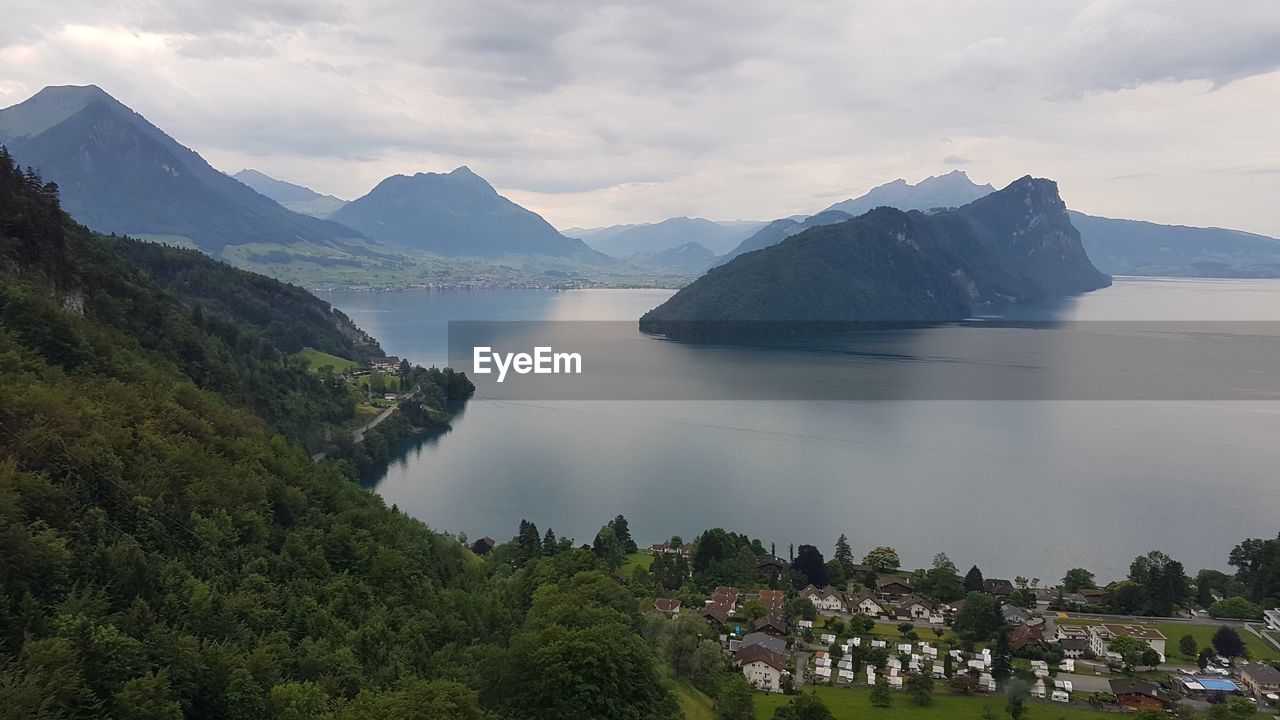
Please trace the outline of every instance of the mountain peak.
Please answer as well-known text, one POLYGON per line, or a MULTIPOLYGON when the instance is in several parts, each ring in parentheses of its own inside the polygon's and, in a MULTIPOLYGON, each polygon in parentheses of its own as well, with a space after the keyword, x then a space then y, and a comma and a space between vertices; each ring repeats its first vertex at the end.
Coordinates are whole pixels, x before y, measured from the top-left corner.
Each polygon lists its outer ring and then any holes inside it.
POLYGON ((122 104, 96 85, 63 85, 59 86, 47 86, 26 100, 0 111, 0 140, 36 135, 62 122, 97 101, 105 101, 115 106, 123 108, 122 104))

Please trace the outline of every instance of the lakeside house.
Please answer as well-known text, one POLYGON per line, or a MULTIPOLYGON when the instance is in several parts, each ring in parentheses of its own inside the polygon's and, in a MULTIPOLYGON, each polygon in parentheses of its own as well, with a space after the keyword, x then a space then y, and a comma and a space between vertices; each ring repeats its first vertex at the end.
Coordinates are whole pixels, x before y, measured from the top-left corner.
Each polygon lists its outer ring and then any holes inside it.
POLYGON ((1280 671, 1268 664, 1262 663, 1256 663, 1244 667, 1241 672, 1241 679, 1244 684, 1255 696, 1262 697, 1271 693, 1280 693, 1280 671))
POLYGON ((912 587, 910 581, 905 578, 890 576, 886 576, 877 583, 877 591, 881 597, 889 599, 895 599, 912 593, 912 587))
POLYGON ((1156 627, 1137 625, 1103 624, 1088 626, 1090 650, 1099 658, 1109 658, 1118 659, 1117 655, 1108 649, 1111 640, 1117 637, 1127 637, 1141 640, 1149 645, 1159 654, 1161 663, 1165 661, 1166 655, 1166 638, 1156 627))
POLYGON ((786 624, 784 619, 779 615, 767 615, 755 621, 753 629, 756 632, 782 637, 786 635, 786 624))
POLYGON ((385 371, 394 371, 398 370, 400 363, 400 358, 396 356, 377 356, 369 358, 369 364, 374 370, 385 371))
POLYGON ((1042 646, 1046 644, 1043 636, 1044 622, 1043 620, 1033 623, 1024 623, 1015 627, 1010 636, 1010 642, 1013 649, 1019 651, 1031 646, 1042 646))
POLYGON ((650 546, 650 554, 674 554, 688 558, 691 552, 691 544, 685 544, 674 546, 667 542, 654 544, 650 546))
POLYGON ((655 609, 659 612, 669 615, 677 615, 681 607, 680 600, 673 598, 659 598, 655 600, 655 609))
POLYGON ((923 598, 913 595, 906 595, 899 600, 895 610, 896 619, 909 620, 927 620, 934 611, 933 605, 923 598))
POLYGON ((988 578, 983 581, 983 592, 1000 597, 1008 597, 1012 595, 1014 591, 1014 586, 1010 580, 993 578, 988 578))
POLYGON ((708 601, 701 613, 701 617, 707 621, 714 629, 719 630, 724 627, 732 611, 723 604, 712 601, 708 601))
POLYGON ((1111 692, 1116 698, 1117 704, 1129 710, 1157 710, 1162 711, 1172 708, 1176 703, 1164 693, 1158 684, 1136 678, 1112 679, 1110 685, 1111 692))
POLYGON ((839 592, 831 585, 820 589, 812 585, 808 585, 799 593, 800 597, 807 599, 821 612, 844 612, 845 604, 839 592))
POLYGON ((760 643, 739 649, 734 658, 734 663, 739 666, 744 676, 753 687, 768 692, 782 692, 782 678, 787 674, 785 656, 772 650, 760 643))
POLYGON ((879 617, 886 614, 885 606, 881 603, 869 589, 863 589, 850 599, 850 607, 852 611, 874 617, 879 617))
POLYGON ((786 600, 786 596, 784 592, 779 590, 764 589, 757 594, 757 598, 768 614, 782 616, 786 600))
POLYGON ((738 604, 739 600, 743 595, 743 591, 736 587, 718 586, 713 590, 712 599, 708 602, 724 605, 731 614, 739 609, 738 604))

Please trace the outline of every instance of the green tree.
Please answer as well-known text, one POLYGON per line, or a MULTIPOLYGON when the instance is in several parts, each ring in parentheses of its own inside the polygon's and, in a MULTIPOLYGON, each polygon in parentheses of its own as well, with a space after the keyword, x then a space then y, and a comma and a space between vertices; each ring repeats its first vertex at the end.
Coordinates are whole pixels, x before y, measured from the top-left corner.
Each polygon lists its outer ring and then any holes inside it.
POLYGON ((603 561, 609 569, 614 570, 620 567, 625 563, 627 556, 626 551, 613 529, 606 524, 598 531, 592 546, 593 553, 603 561))
POLYGON ((1095 587, 1095 574, 1083 568, 1072 568, 1067 571, 1062 580, 1062 587, 1065 592, 1073 593, 1077 593, 1082 590, 1095 587))
POLYGON ((735 672, 727 675, 722 681, 719 691, 715 697, 715 708, 718 720, 754 720, 755 715, 751 688, 744 677, 739 673, 735 672))
POLYGON ((992 638, 998 630, 1006 626, 999 600, 985 593, 973 592, 966 595, 964 607, 958 612, 953 623, 953 629, 959 634, 967 634, 977 641, 992 638))
POLYGON ((933 700, 934 681, 931 677, 922 673, 919 673, 908 677, 904 684, 904 688, 908 694, 917 705, 922 706, 928 706, 932 704, 933 700))
POLYGON ((793 698, 790 703, 778 708, 773 715, 774 720, 832 720, 833 716, 830 711, 816 695, 808 694, 802 694, 793 698))
POLYGON ((765 608, 759 600, 754 598, 745 603, 740 610, 740 614, 748 620, 753 623, 760 618, 765 616, 766 612, 765 608))
POLYGON ((128 681, 116 695, 113 705, 116 709, 115 716, 121 720, 182 720, 183 716, 181 706, 175 697, 167 673, 163 672, 157 673, 148 673, 139 678, 128 681))
POLYGON ((863 563, 871 567, 877 574, 889 573, 897 570, 900 566, 901 562, 897 551, 891 547, 885 546, 878 546, 870 551, 864 556, 863 563))
POLYGON ((1109 649, 1119 655, 1124 672, 1133 673, 1138 667, 1156 667, 1160 662, 1160 654, 1142 640, 1125 636, 1119 636, 1112 639, 1109 644, 1109 649))
POLYGON ((801 544, 792 565, 793 569, 804 576, 806 582, 820 588, 824 587, 828 584, 827 567, 821 552, 813 545, 801 544))
POLYGON ((847 581, 847 576, 845 566, 835 559, 826 561, 827 583, 838 588, 844 587, 847 581))
POLYGON ((629 527, 629 523, 623 515, 619 514, 613 520, 608 523, 608 527, 613 530, 618 540, 622 545, 625 552, 629 554, 638 552, 638 546, 633 539, 629 527))
POLYGON ((996 633, 996 637, 992 649, 992 660, 991 675, 997 681, 1002 683, 1013 675, 1013 655, 1010 640, 1010 633, 1007 625, 1002 625, 996 633))
POLYGON ((981 592, 983 589, 984 579, 982 571, 974 564, 966 574, 964 580, 963 585, 965 593, 976 592, 981 592))
POLYGON ((1249 601, 1242 597, 1237 596, 1226 598, 1212 604, 1209 609, 1210 615, 1216 618, 1241 619, 1260 619, 1262 615, 1262 608, 1258 605, 1249 601))
POLYGON ((851 546, 846 535, 843 532, 838 538, 835 545, 834 559, 841 564, 845 571, 846 577, 851 576, 853 572, 854 558, 851 546))
POLYGON ((1247 648, 1238 631, 1228 625, 1221 625, 1215 633, 1212 639, 1212 644, 1217 653, 1221 656, 1229 658, 1244 657, 1247 652, 1247 648))
POLYGON ((893 697, 887 679, 882 675, 877 677, 870 694, 870 702, 875 707, 881 707, 885 708, 892 707, 893 701, 893 697))
POLYGON ((902 622, 897 625, 897 628, 901 636, 905 638, 908 634, 914 631, 914 625, 909 622, 902 622))
POLYGON ((1179 648, 1181 655, 1189 659, 1195 659, 1199 650, 1196 640, 1191 634, 1184 634, 1179 641, 1179 648))
POLYGON ((326 715, 329 709, 329 700, 323 689, 317 684, 310 682, 287 682, 273 687, 270 692, 269 700, 270 716, 275 720, 319 720, 326 715))

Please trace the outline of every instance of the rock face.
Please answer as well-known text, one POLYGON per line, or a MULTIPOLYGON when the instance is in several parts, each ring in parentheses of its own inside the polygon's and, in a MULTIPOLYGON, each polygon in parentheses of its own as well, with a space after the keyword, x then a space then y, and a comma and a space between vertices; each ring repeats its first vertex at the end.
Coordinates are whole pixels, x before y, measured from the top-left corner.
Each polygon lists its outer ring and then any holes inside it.
POLYGON ((928 214, 881 207, 852 220, 805 230, 763 250, 747 253, 708 273, 641 318, 641 330, 679 338, 702 339, 763 336, 885 323, 931 323, 963 319, 982 306, 1034 302, 1109 286, 1110 280, 1090 263, 1053 181, 1027 177, 958 209, 928 214))
POLYGON ((581 241, 563 236, 541 217, 502 196, 480 176, 464 166, 447 173, 418 173, 411 176, 397 175, 386 178, 366 195, 347 204, 333 214, 330 219, 355 228, 375 240, 449 256, 497 257, 506 254, 528 254, 592 259, 599 255, 581 241))
POLYGON ((95 230, 185 240, 216 256, 231 245, 268 244, 329 249, 360 234, 341 225, 296 214, 210 166, 205 160, 96 86, 48 87, 21 104, 0 111, 0 138, 18 163, 36 168, 45 179, 59 183, 64 208, 78 221, 95 230))

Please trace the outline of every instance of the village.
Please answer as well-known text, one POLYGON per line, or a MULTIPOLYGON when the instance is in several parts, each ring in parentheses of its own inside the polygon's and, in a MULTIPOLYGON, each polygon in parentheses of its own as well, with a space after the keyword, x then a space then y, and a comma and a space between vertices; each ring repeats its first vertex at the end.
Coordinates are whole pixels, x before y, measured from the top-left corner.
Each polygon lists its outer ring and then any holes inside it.
MULTIPOLYGON (((1100 605, 1106 588, 1031 587, 1026 579, 983 578, 955 602, 935 602, 918 593, 910 573, 886 573, 864 564, 852 565, 849 579, 839 587, 808 585, 797 591, 779 585, 792 569, 789 561, 767 554, 758 558, 756 588, 717 586, 699 606, 686 606, 676 597, 657 597, 651 611, 671 617, 690 612, 706 622, 737 669, 760 693, 793 694, 816 688, 871 689, 873 703, 894 693, 919 693, 921 685, 945 687, 949 693, 977 698, 999 692, 1023 694, 1027 701, 1104 711, 1154 711, 1189 715, 1219 705, 1272 715, 1280 712, 1280 648, 1273 633, 1280 631, 1280 609, 1267 610, 1259 626, 1188 613, 1188 617, 1147 619, 1083 611, 1100 605), (978 605, 998 613, 997 626, 975 637, 966 605, 978 605), (1248 644, 1246 650, 1220 652, 1213 637, 1222 633, 1248 644)), ((648 549, 651 556, 687 563, 691 545, 662 543, 648 549)))

